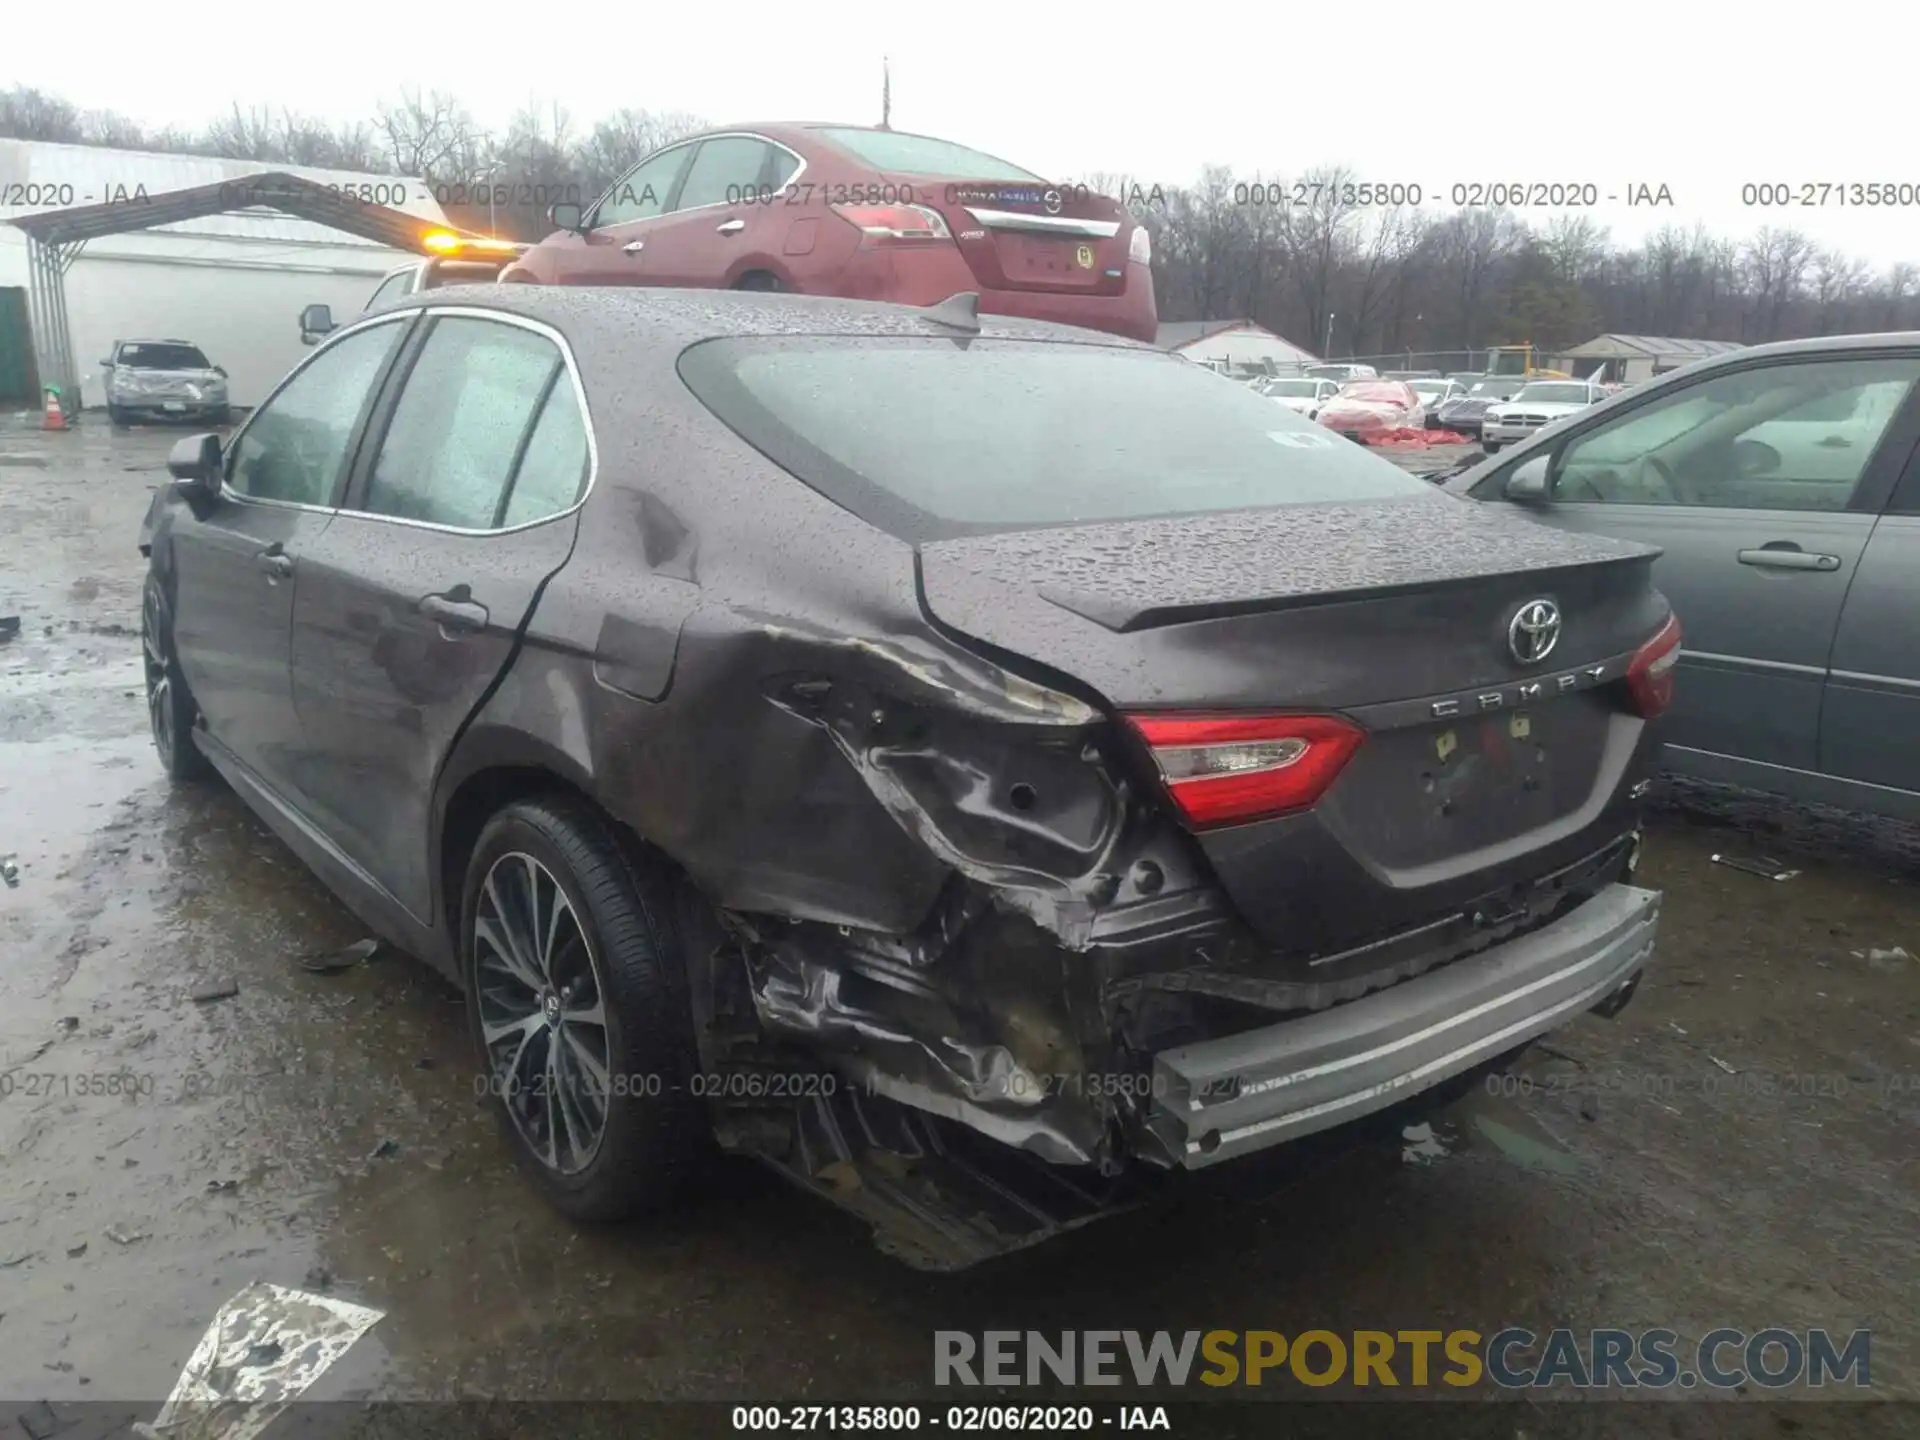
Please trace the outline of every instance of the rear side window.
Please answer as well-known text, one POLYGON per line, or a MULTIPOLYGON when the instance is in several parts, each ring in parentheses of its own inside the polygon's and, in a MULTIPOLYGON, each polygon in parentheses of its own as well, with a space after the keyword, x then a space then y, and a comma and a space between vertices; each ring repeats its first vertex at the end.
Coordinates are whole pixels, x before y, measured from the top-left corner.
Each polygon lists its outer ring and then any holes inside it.
POLYGON ((691 348, 679 362, 683 378, 702 401, 750 443, 816 490, 879 527, 916 543, 967 534, 1303 503, 1374 500, 1427 492, 1427 483, 1238 383, 1158 352, 1066 343, 901 338, 784 337, 709 341, 691 348))
POLYGON ((551 388, 512 486, 502 523, 509 528, 566 511, 578 500, 587 480, 590 456, 586 426, 574 387, 563 373, 551 388))
POLYGON ((772 146, 762 140, 743 136, 724 136, 702 142, 688 172, 683 190, 675 206, 676 211, 724 203, 737 203, 743 194, 751 199, 769 160, 772 146))
POLYGON ((407 378, 375 460, 360 509, 370 513, 467 529, 495 529, 506 508, 509 481, 554 382, 565 373, 559 348, 545 336, 516 325, 459 316, 437 318, 407 378))
POLYGON ((816 133, 876 170, 888 172, 948 178, 1045 183, 1043 178, 995 157, 944 140, 898 132, 845 128, 825 128, 816 133))

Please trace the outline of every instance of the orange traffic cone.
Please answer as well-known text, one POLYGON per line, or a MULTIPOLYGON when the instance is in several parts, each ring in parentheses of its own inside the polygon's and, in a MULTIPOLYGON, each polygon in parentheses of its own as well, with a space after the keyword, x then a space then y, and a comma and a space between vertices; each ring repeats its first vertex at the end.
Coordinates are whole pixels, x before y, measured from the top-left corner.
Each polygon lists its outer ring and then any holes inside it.
POLYGON ((65 418, 58 391, 50 386, 46 392, 46 405, 43 417, 43 431, 66 431, 70 428, 65 418))

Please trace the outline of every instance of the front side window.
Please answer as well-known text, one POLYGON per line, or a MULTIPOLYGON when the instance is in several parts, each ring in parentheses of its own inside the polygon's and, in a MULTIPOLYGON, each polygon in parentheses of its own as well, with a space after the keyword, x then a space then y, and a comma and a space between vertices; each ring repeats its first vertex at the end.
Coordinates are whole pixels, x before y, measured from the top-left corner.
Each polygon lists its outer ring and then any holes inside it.
POLYGON ((376 324, 347 335, 322 350, 255 413, 227 451, 222 485, 249 498, 322 506, 331 504, 356 424, 386 360, 407 327, 399 321, 376 324))
POLYGON ((683 192, 674 207, 677 212, 713 204, 737 203, 743 195, 751 198, 768 161, 770 146, 762 140, 744 136, 724 136, 702 142, 688 172, 683 192))
POLYGON ((1729 373, 1684 388, 1581 435, 1566 445, 1553 472, 1553 496, 1563 501, 1788 510, 1836 511, 1846 509, 1886 428, 1920 376, 1920 358, 1868 358, 1775 365, 1729 373))
POLYGON ((1217 384, 1213 373, 1170 356, 1087 344, 834 337, 771 337, 704 342, 682 356, 680 373, 699 398, 747 441, 817 491, 873 524, 916 543, 966 534, 1320 502, 1376 500, 1430 493, 1430 485, 1241 384, 1217 384))
POLYGON ((360 507, 369 513, 466 529, 490 529, 499 525, 514 467, 552 384, 565 368, 558 346, 546 337, 516 325, 454 315, 437 319, 408 376, 382 441, 360 507))
POLYGON ((682 173, 696 148, 694 144, 681 144, 646 159, 615 184, 599 205, 594 218, 595 226, 609 226, 655 217, 663 212, 682 173))

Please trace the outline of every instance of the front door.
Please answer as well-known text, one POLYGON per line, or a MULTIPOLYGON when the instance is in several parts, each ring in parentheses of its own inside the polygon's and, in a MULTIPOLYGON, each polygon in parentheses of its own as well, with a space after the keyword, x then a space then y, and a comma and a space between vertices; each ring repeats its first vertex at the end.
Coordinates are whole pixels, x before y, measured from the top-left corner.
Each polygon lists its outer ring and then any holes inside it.
POLYGON ((540 277, 550 283, 597 286, 646 284, 644 264, 652 233, 669 211, 697 142, 690 141, 667 149, 645 159, 602 196, 588 218, 589 228, 584 235, 558 234, 523 256, 523 263, 547 271, 540 277))
POLYGON ((1806 771, 1819 768, 1821 702, 1841 612, 1885 495, 1913 443, 1914 380, 1920 377, 1920 357, 1883 355, 1779 361, 1713 375, 1569 434, 1549 468, 1552 502, 1541 514, 1556 525, 1637 540, 1664 548, 1653 577, 1681 619, 1685 647, 1666 733, 1669 745, 1806 771))
POLYGON ((348 856, 422 923, 432 925, 429 820, 434 781, 459 732, 510 662, 542 587, 572 552, 579 500, 589 479, 590 447, 575 374, 556 339, 539 327, 459 312, 435 316, 419 338, 399 393, 376 420, 340 515, 304 560, 293 616, 293 695, 303 734, 301 803, 348 856))
POLYGON ((347 335, 318 351, 252 414, 226 451, 222 495, 199 519, 177 524, 171 533, 175 554, 174 636, 180 664, 213 740, 278 789, 298 738, 288 672, 290 621, 301 568, 311 547, 328 528, 361 417, 406 326, 398 319, 347 335))

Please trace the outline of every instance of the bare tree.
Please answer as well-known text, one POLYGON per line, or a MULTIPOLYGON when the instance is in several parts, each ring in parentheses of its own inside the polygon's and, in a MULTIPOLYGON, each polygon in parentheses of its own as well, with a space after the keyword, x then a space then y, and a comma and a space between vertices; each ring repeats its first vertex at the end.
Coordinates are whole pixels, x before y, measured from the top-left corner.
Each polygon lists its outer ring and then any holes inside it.
POLYGON ((85 143, 86 138, 77 108, 69 102, 25 86, 16 86, 0 94, 0 137, 34 141, 61 143, 85 143))
POLYGON ((416 91, 403 94, 398 102, 380 106, 377 124, 395 172, 409 176, 422 176, 435 180, 464 181, 470 178, 452 167, 470 157, 479 131, 466 109, 453 97, 437 90, 424 96, 416 91))

